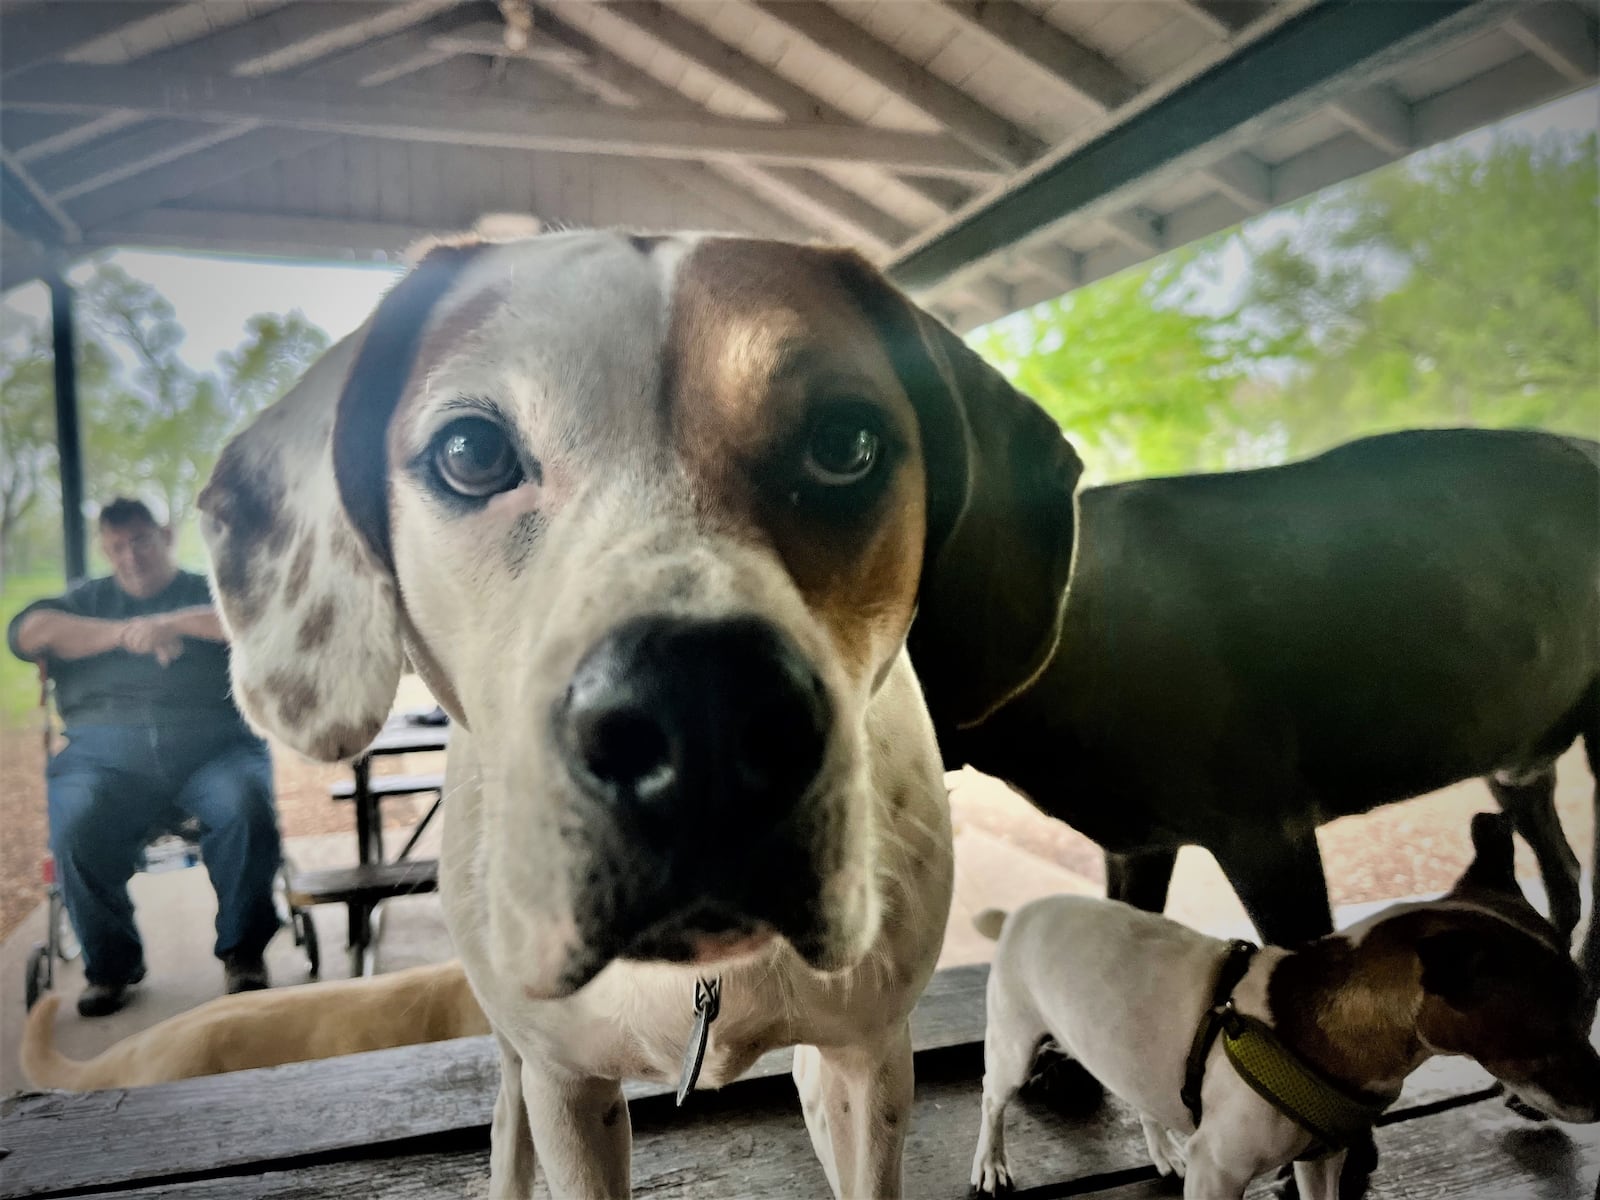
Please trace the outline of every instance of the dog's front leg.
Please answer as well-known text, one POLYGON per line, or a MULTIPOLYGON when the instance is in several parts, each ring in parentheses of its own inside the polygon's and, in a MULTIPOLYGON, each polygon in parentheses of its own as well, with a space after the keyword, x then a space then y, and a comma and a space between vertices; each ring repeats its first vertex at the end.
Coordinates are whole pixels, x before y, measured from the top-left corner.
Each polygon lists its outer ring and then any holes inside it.
POLYGON ((1296 1161, 1294 1165, 1294 1178, 1301 1200, 1338 1200, 1340 1192, 1340 1179, 1347 1152, 1341 1151, 1310 1161, 1296 1161))
POLYGON ((806 1046, 796 1048, 794 1073, 811 1138, 834 1192, 842 1200, 874 1200, 901 1196, 902 1155, 913 1101, 913 1063, 909 1026, 903 1023, 881 1041, 867 1045, 822 1048, 806 1046))
POLYGON ((551 1196, 558 1200, 617 1200, 630 1194, 631 1123, 621 1084, 615 1080, 559 1074, 524 1061, 521 1071, 522 1092, 533 1137, 551 1196))
POLYGON ((534 1145, 522 1091, 522 1058, 504 1037, 496 1034, 501 1054, 501 1077, 491 1125, 490 1195, 497 1198, 532 1200, 536 1166, 534 1145))
POLYGON ((497 1033, 494 1038, 501 1049, 501 1088, 494 1098, 494 1121, 490 1128, 490 1196, 530 1200, 533 1195, 533 1134, 528 1128, 528 1110, 522 1100, 522 1057, 506 1039, 497 1033))
POLYGON ((1255 1148, 1236 1145, 1240 1137, 1239 1124, 1221 1119, 1221 1115, 1208 1111, 1200 1129, 1188 1142, 1183 1194, 1185 1200, 1242 1200, 1247 1187, 1258 1171, 1270 1165, 1271 1159, 1264 1160, 1247 1151, 1255 1148), (1230 1132, 1221 1138, 1214 1136, 1219 1128, 1230 1132))

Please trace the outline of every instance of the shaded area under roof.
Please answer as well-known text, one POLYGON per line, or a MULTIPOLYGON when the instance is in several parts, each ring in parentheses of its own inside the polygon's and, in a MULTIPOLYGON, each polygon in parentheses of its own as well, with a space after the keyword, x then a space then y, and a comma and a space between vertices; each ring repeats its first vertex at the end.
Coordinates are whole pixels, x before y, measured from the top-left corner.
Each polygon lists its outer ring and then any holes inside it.
POLYGON ((182 0, 178 2, 6 0, 0 13, 0 287, 11 288, 103 246, 137 246, 333 258, 392 256, 421 234, 470 226, 485 212, 531 213, 547 224, 714 228, 843 242, 859 247, 961 329, 1062 292, 1321 188, 1590 84, 1600 75, 1596 0, 1508 3, 1497 0, 1215 0, 948 2, 929 0, 681 0, 599 3, 586 0, 182 0))

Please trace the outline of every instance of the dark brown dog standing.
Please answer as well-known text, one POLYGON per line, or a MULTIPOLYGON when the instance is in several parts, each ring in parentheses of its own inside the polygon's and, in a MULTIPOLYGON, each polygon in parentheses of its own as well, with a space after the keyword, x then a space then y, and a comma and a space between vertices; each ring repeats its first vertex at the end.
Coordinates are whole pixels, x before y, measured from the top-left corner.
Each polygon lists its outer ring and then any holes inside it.
MULTIPOLYGON (((1304 462, 1263 470, 1154 479, 1085 490, 1078 498, 1080 533, 1062 635, 1053 660, 1028 690, 985 718, 964 721, 919 660, 948 766, 968 763, 1003 780, 1107 849, 1111 895, 1152 911, 1162 909, 1178 847, 1204 845, 1220 863, 1265 941, 1292 946, 1333 930, 1315 830, 1328 821, 1482 775, 1540 859, 1558 932, 1570 936, 1579 919, 1578 866, 1553 811, 1554 759, 1582 735, 1593 767, 1600 759, 1600 444, 1530 431, 1432 430, 1365 438, 1304 462)), ((1590 922, 1584 957, 1591 985, 1600 977, 1600 922, 1590 922)))

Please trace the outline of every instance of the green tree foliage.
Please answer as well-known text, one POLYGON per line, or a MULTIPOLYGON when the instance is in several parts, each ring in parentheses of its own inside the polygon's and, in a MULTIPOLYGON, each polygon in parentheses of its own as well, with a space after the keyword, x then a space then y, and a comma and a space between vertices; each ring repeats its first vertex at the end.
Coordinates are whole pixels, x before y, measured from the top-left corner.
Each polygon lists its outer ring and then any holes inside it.
POLYGON ((1600 430, 1600 166, 1595 136, 1531 140, 1498 139, 1484 156, 1457 148, 1374 174, 1302 206, 1300 228, 1256 248, 1239 316, 1258 331, 1257 350, 1283 355, 1296 365, 1283 407, 1292 450, 1315 449, 1357 433, 1409 426, 1444 425, 1541 426, 1596 436, 1600 430))
POLYGON ((1214 319, 1186 309, 1185 260, 1132 269, 987 327, 973 338, 976 350, 1001 366, 1020 389, 1039 401, 1071 434, 1085 454, 1087 475, 1092 481, 1238 465, 1261 433, 1259 416, 1247 401, 1252 389, 1226 330, 1214 319))
MULTIPOLYGON (((171 304, 157 291, 113 265, 100 264, 79 289, 79 376, 87 487, 92 500, 125 493, 160 502, 173 522, 184 523, 226 437, 243 421, 283 393, 329 343, 326 334, 297 313, 253 316, 237 349, 219 356, 217 371, 194 370, 179 354, 184 335, 171 304)), ((48 328, 0 307, 0 384, 4 397, 0 419, 0 563, 20 550, 56 547, 55 503, 38 504, 43 496, 56 500, 52 359, 48 328)))
MULTIPOLYGON (((26 320, 9 308, 0 307, 0 585, 17 553, 19 539, 38 532, 39 517, 57 495, 54 472, 56 467, 53 363, 48 330, 40 324, 26 320)), ((103 387, 110 373, 110 360, 98 342, 89 342, 80 349, 80 384, 89 390, 103 387)))
POLYGON ((1296 457, 1378 430, 1435 425, 1542 426, 1600 437, 1600 198, 1596 137, 1568 135, 1537 140, 1500 136, 1483 153, 1452 147, 1382 170, 1198 248, 1113 277, 977 332, 973 343, 1050 410, 1081 446, 1093 480, 1257 465, 1296 457), (1203 306, 1200 295, 1216 296, 1231 255, 1237 304, 1203 306))

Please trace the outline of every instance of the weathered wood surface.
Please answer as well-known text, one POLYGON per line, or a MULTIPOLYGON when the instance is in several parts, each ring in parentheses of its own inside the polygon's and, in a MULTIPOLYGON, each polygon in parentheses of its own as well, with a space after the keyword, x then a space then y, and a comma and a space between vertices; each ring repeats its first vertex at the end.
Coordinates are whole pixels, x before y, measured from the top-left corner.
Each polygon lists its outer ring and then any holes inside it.
MULTIPOLYGON (((825 1196, 827 1188, 788 1081, 771 1078, 699 1097, 683 1111, 659 1095, 634 1106, 633 1193, 658 1200, 779 1199, 825 1196)), ((1410 1198, 1527 1197, 1543 1200, 1589 1200, 1600 1165, 1600 1127, 1535 1126, 1512 1115, 1496 1097, 1402 1119, 1378 1131, 1381 1163, 1370 1194, 1377 1200, 1410 1198)), ((409 1200, 437 1196, 487 1198, 487 1130, 480 1129, 408 1142, 398 1153, 327 1161, 283 1161, 277 1169, 163 1183, 133 1191, 87 1193, 139 1200, 291 1200, 345 1194, 380 1200, 409 1200)), ((1092 1196, 1102 1200, 1155 1200, 1173 1193, 1154 1179, 1137 1122, 1131 1112, 1114 1102, 1086 1116, 1071 1118, 1022 1102, 1007 1117, 1011 1161, 1022 1197, 1092 1196)), ((967 1046, 925 1054, 905 1163, 905 1195, 930 1200, 964 1198, 979 1119, 978 1055, 967 1046)), ((1251 1190, 1252 1199, 1270 1195, 1271 1180, 1261 1180, 1251 1190)))
MULTIPOLYGON (((484 1147, 498 1080, 498 1058, 491 1038, 474 1038, 121 1091, 22 1095, 0 1105, 0 1197, 41 1197, 100 1188, 149 1186, 166 1192, 179 1179, 225 1174, 227 1195, 241 1195, 245 1177, 261 1180, 262 1195, 281 1195, 304 1171, 373 1173, 374 1179, 421 1148, 467 1156, 484 1147)), ((672 1111, 663 1084, 628 1084, 636 1128, 635 1177, 665 1195, 693 1196, 701 1185, 738 1189, 774 1164, 804 1180, 815 1167, 789 1080, 790 1051, 764 1055, 741 1082, 716 1095, 701 1092, 682 1114, 672 1111), (702 1164, 685 1177, 683 1162, 702 1164)), ((940 1183, 946 1156, 952 1143, 968 1144, 976 1128, 987 967, 975 966, 940 972, 913 1015, 913 1041, 918 1051, 919 1108, 908 1154, 908 1187, 913 1174, 930 1190, 940 1183)), ((1014 1147, 1040 1146, 1035 1155, 1049 1179, 1137 1170, 1145 1163, 1136 1123, 1116 1105, 1106 1107, 1072 1138, 1061 1132, 1074 1123, 1037 1105, 1014 1108, 1009 1126, 1014 1147)), ((1467 1063, 1443 1063, 1414 1080, 1394 1113, 1482 1087, 1488 1078, 1467 1063)), ((413 1172, 396 1168, 396 1196, 415 1195, 413 1172)))
MULTIPOLYGON (((1366 1196, 1372 1200, 1593 1200, 1600 1184, 1600 1127, 1531 1123, 1515 1115, 1496 1097, 1388 1125, 1377 1132, 1380 1161, 1366 1196)), ((1152 1170, 1146 1180, 1082 1194, 1101 1200, 1172 1200, 1172 1189, 1156 1181, 1152 1170)), ((1271 1180, 1263 1179, 1251 1186, 1248 1200, 1264 1200, 1273 1193, 1271 1180)))
POLYGON ((368 1159, 343 1160, 301 1165, 286 1163, 271 1170, 201 1179, 163 1181, 155 1185, 127 1190, 77 1192, 72 1195, 99 1200, 236 1200, 327 1200, 328 1196, 360 1200, 489 1200, 488 1178, 489 1158, 486 1139, 482 1146, 467 1149, 431 1146, 413 1152, 368 1159))
MULTIPOLYGON (((668 1198, 820 1197, 828 1193, 826 1179, 812 1149, 792 1087, 786 1079, 769 1078, 698 1096, 686 1109, 676 1110, 669 1095, 655 1096, 632 1106, 634 1133, 633 1178, 635 1195, 668 1198)), ((267 1200, 271 1198, 360 1194, 364 1200, 407 1200, 422 1196, 487 1197, 487 1129, 480 1129, 473 1145, 458 1135, 415 1154, 283 1165, 287 1169, 156 1184, 133 1192, 88 1192, 153 1200, 157 1195, 178 1200, 267 1200)), ((927 1053, 906 1154, 906 1196, 964 1198, 978 1110, 981 1061, 975 1046, 927 1053)), ((1142 1134, 1131 1114, 1113 1104, 1078 1122, 1019 1104, 1008 1127, 1014 1148, 1034 1165, 1030 1180, 1066 1180, 1137 1162, 1143 1155, 1142 1134)))
MULTIPOLYGON (((10 1152, 0 1160, 0 1197, 36 1196, 67 1189, 129 1183, 309 1155, 339 1153, 489 1125, 498 1080, 498 1056, 489 1037, 388 1050, 123 1091, 27 1094, 0 1102, 0 1148, 10 1152)), ((929 987, 913 1016, 913 1043, 921 1051, 981 1040, 986 966, 943 971, 929 987)), ((744 1078, 758 1079, 788 1074, 793 1054, 787 1049, 764 1055, 744 1078)), ((669 1093, 669 1085, 633 1082, 625 1088, 631 1102, 669 1093)))
POLYGON ((417 1046, 126 1090, 26 1094, 0 1102, 0 1195, 8 1200, 254 1166, 258 1170, 277 1160, 341 1152, 381 1154, 386 1144, 488 1125, 498 1080, 498 1054, 490 1037, 417 1046))

